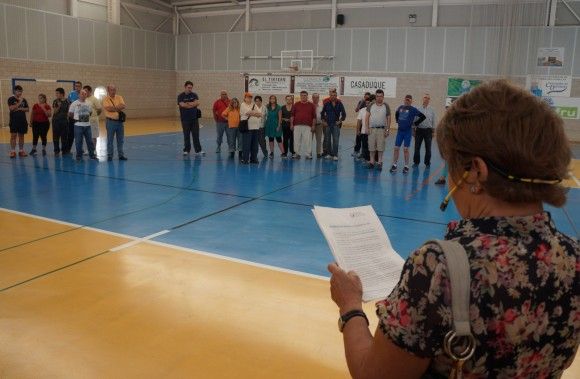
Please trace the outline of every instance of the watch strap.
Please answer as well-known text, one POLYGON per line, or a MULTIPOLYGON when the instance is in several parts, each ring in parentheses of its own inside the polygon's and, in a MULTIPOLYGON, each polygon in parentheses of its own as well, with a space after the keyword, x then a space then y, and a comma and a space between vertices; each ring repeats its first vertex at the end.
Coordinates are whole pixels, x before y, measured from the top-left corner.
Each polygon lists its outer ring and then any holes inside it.
POLYGON ((369 325, 369 321, 364 311, 356 309, 357 310, 352 310, 340 316, 341 322, 342 320, 340 330, 342 332, 348 321, 356 317, 362 317, 366 320, 367 326, 369 325))

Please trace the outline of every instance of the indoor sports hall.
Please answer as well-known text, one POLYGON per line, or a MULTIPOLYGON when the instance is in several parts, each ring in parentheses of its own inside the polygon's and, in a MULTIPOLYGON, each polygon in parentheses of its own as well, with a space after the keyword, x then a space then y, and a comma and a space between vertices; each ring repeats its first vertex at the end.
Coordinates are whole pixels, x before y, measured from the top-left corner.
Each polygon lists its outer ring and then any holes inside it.
MULTIPOLYGON (((423 147, 414 166, 414 139, 409 148, 410 161, 405 163, 402 148, 396 169, 391 168, 398 126, 393 117, 384 152, 384 169, 369 168, 357 146, 357 116, 364 93, 381 89, 392 112, 407 101, 419 108, 426 97, 438 121, 454 101, 489 80, 505 78, 546 101, 562 118, 573 156, 564 184, 568 189, 566 204, 560 208, 545 205, 559 231, 578 240, 580 233, 580 0, 428 0, 408 1, 312 0, 0 0, 0 378, 348 378, 342 334, 337 330, 338 308, 330 297, 328 264, 336 260, 312 212, 314 206, 345 208, 372 205, 395 250, 405 260, 426 241, 443 238, 448 223, 461 218, 452 200, 444 213, 439 207, 449 193, 446 165, 433 138, 430 163, 423 147), (296 105, 302 91, 319 95, 322 108, 334 90, 345 111, 335 154, 318 148, 314 131, 293 159, 288 146, 262 136, 267 153, 258 148, 257 159, 246 165, 236 144, 228 145, 229 129, 221 136, 214 109, 223 93, 242 102, 246 92, 281 105, 290 97, 296 105), (73 130, 76 143, 55 151, 55 89, 62 88, 74 107, 86 84, 102 107, 97 116, 94 148, 73 130), (196 96, 200 147, 186 148, 179 102, 189 80, 196 96), (51 128, 33 144, 33 109, 43 93, 51 111, 51 128), (15 94, 20 87, 29 107, 27 133, 13 132, 13 107, 23 103, 15 94), (109 140, 111 115, 125 114, 122 137, 109 140), (123 97, 125 108, 120 113, 114 100, 107 110, 110 98, 123 97)), ((379 322, 373 300, 363 305, 372 332, 379 322)), ((580 378, 580 357, 563 374, 562 378, 580 378)))

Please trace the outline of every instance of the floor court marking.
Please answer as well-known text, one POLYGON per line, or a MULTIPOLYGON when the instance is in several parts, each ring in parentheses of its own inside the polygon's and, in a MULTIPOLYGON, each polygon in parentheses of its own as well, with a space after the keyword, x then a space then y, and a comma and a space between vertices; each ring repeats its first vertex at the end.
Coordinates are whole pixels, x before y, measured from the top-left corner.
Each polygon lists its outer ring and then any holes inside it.
POLYGON ((138 244, 152 239, 170 232, 169 230, 164 230, 132 241, 131 241, 113 248, 109 249, 112 252, 116 252, 126 248, 128 248, 138 244))
MULTIPOLYGON (((77 229, 89 229, 96 232, 127 238, 133 240, 129 242, 82 259, 80 260, 41 274, 1 289, 0 293, 43 277, 63 270, 106 254, 116 252, 143 243, 153 244, 158 246, 195 254, 246 265, 283 273, 292 274, 297 276, 321 280, 328 281, 328 277, 283 268, 240 259, 193 249, 152 240, 154 238, 169 232, 167 229, 142 238, 111 232, 94 228, 87 228, 79 225, 77 229)), ((78 225, 70 223, 48 218, 2 208, 0 208, 0 211, 4 211, 50 222, 72 226, 78 225)))

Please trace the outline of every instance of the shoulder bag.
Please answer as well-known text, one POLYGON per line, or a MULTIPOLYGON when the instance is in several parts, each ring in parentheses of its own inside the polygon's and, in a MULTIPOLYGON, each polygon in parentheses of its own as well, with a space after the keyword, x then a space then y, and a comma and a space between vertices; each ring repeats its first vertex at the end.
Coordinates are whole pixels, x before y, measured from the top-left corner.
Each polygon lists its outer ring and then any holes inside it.
POLYGON ((113 107, 114 107, 118 114, 118 119, 117 121, 124 123, 126 120, 126 114, 122 111, 117 109, 112 98, 110 96, 109 99, 113 107))
MULTIPOLYGON (((470 267, 466 252, 462 245, 456 242, 440 240, 433 240, 428 242, 437 243, 444 252, 447 263, 447 270, 451 288, 451 301, 453 324, 453 329, 446 334, 444 338, 443 345, 445 353, 453 362, 453 366, 448 377, 450 379, 458 379, 463 378, 463 364, 472 357, 475 351, 475 346, 476 342, 471 330, 469 315, 470 297, 470 267)), ((437 378, 438 374, 430 374, 428 371, 423 377, 424 379, 431 378, 437 378)))

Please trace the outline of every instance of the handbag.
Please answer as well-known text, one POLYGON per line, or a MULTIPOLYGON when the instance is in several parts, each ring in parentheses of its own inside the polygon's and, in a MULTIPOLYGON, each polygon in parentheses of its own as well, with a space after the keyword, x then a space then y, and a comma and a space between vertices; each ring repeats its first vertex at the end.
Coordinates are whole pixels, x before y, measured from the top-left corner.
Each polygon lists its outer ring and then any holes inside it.
MULTIPOLYGON (((453 325, 453 329, 446 334, 444 338, 443 345, 445 354, 453 361, 453 366, 450 372, 448 379, 458 379, 463 378, 463 373, 462 368, 465 362, 471 358, 474 354, 476 341, 474 337, 471 333, 471 329, 469 316, 470 296, 470 267, 466 252, 462 245, 456 242, 439 240, 433 240, 429 242, 438 244, 444 252, 447 263, 447 269, 451 287, 451 302, 453 325)), ((436 373, 432 373, 426 372, 422 378, 437 378, 441 376, 436 373)))
MULTIPOLYGON (((241 133, 245 133, 249 132, 249 128, 248 121, 251 116, 249 116, 248 119, 242 120, 241 119, 238 128, 239 132, 241 133)), ((252 108, 252 112, 255 108, 255 103, 252 108)))
POLYGON ((117 121, 124 123, 126 120, 126 115, 123 111, 117 110, 117 109, 112 98, 110 96, 109 99, 113 107, 114 107, 118 114, 118 119, 117 121))

